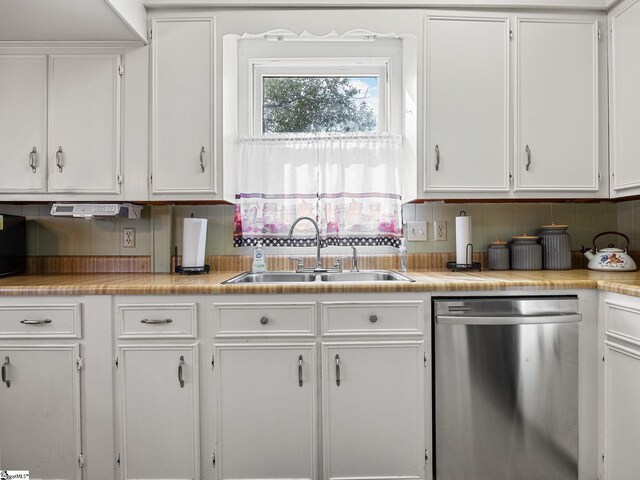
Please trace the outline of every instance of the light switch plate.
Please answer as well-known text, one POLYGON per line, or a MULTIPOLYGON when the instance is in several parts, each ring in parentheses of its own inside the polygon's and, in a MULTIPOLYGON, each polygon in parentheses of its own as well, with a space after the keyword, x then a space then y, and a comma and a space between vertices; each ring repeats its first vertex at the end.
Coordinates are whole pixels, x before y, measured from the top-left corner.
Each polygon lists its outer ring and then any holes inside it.
POLYGON ((406 237, 407 241, 427 241, 428 237, 427 234, 427 221, 408 221, 406 224, 406 237))

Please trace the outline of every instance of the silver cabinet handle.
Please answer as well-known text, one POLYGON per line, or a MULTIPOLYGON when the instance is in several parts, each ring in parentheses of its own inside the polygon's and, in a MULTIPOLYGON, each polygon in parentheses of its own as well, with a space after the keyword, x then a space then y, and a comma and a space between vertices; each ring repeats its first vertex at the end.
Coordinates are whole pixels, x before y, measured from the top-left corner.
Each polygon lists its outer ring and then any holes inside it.
POLYGON ((299 386, 302 387, 303 385, 303 366, 302 368, 303 362, 303 356, 299 354, 298 361, 298 372, 299 386))
POLYGON ((435 166, 435 170, 438 171, 439 171, 440 159, 440 153, 439 146, 437 145, 435 145, 436 161, 435 166))
POLYGON ((147 324, 167 324, 172 323, 172 319, 166 318, 168 319, 144 319, 140 320, 140 323, 147 324))
POLYGON ((525 151, 527 156, 526 171, 529 171, 531 163, 531 150, 528 144, 525 147, 525 151))
POLYGON ((48 324, 52 323, 52 319, 35 320, 31 320, 25 319, 20 321, 21 324, 28 325, 35 325, 48 324))
POLYGON ((200 164, 201 172, 204 173, 205 171, 204 159, 205 151, 205 147, 203 146, 201 147, 200 156, 200 164))
POLYGON ((29 154, 29 165, 31 168, 33 173, 36 173, 37 169, 36 165, 37 155, 37 150, 34 146, 32 150, 29 154))
POLYGON ((335 355, 336 373, 336 385, 339 386, 340 386, 341 382, 340 375, 340 358, 338 354, 335 355))
POLYGON ((267 325, 269 321, 268 317, 264 316, 260 318, 260 323, 263 325, 267 325))
POLYGON ((369 317, 369 321, 372 323, 376 323, 378 320, 378 319, 377 315, 372 315, 369 317))
POLYGON ((183 371, 184 360, 184 356, 182 354, 179 359, 178 374, 178 381, 181 388, 184 388, 183 371))
POLYGON ((63 171, 63 162, 62 164, 63 158, 63 151, 62 146, 59 146, 59 148, 56 152, 56 165, 58 168, 60 173, 64 172, 63 171))
POLYGON ((7 367, 10 363, 10 360, 8 356, 5 356, 4 362, 1 369, 1 374, 2 382, 5 383, 7 388, 10 388, 11 381, 8 379, 7 374, 7 367))

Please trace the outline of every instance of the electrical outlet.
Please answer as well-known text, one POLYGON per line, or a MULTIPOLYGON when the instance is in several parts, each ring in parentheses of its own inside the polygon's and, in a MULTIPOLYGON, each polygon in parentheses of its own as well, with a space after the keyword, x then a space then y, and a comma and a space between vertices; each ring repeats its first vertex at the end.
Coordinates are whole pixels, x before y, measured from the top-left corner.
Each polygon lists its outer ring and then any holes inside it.
POLYGON ((122 246, 125 248, 135 248, 136 242, 136 235, 135 228, 123 228, 122 246))
POLYGON ((445 221, 435 221, 434 223, 435 241, 446 241, 447 239, 447 222, 445 221))
POLYGON ((426 221, 407 221, 406 224, 406 237, 407 241, 428 241, 427 230, 427 225, 426 221))

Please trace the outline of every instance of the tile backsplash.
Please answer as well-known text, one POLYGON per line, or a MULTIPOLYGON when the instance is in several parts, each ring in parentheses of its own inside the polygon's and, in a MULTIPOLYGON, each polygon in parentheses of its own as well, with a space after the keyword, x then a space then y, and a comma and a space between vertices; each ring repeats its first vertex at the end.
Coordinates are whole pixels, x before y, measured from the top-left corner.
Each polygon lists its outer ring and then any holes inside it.
MULTIPOLYGON (((143 256, 172 254, 174 245, 182 252, 182 218, 192 216, 208 219, 206 255, 246 255, 251 253, 251 248, 234 248, 232 242, 234 205, 218 205, 200 206, 180 205, 165 207, 145 206, 140 220, 117 219, 89 220, 49 216, 50 205, 0 205, 0 213, 27 216, 28 240, 28 256, 98 255, 109 256, 143 256), (133 249, 122 246, 122 232, 125 227, 136 228, 136 244, 133 249), (171 221, 158 222, 159 211, 167 212, 168 207, 171 221)), ((568 224, 574 250, 589 245, 597 233, 610 230, 618 230, 630 236, 632 250, 640 250, 640 200, 623 202, 571 203, 440 203, 408 204, 403 207, 403 221, 425 221, 427 225, 427 241, 406 242, 409 253, 435 253, 455 251, 455 218, 463 209, 472 218, 474 251, 485 252, 489 242, 498 238, 508 240, 514 235, 525 233, 536 234, 540 226, 551 222, 568 224), (434 225, 435 221, 447 223, 447 241, 435 241, 434 225)), ((313 255, 316 248, 271 247, 266 254, 290 255, 294 254, 313 255)), ((362 254, 392 254, 397 252, 392 247, 361 247, 362 254)), ((349 251, 343 247, 330 247, 323 250, 323 254, 333 255, 349 251)), ((603 243, 611 241, 621 244, 619 239, 603 239, 603 243)))

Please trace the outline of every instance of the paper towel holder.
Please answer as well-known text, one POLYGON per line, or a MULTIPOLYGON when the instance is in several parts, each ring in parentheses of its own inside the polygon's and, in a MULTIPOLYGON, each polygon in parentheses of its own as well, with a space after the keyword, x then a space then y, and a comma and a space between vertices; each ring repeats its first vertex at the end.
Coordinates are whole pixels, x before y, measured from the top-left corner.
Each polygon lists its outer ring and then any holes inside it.
MULTIPOLYGON (((209 265, 189 267, 184 267, 181 265, 175 265, 175 273, 182 274, 190 275, 208 273, 210 272, 210 267, 209 265)), ((178 248, 176 245, 174 248, 174 257, 177 264, 178 258, 178 248)))
MULTIPOLYGON (((478 262, 473 262, 473 245, 470 243, 466 245, 466 263, 447 262, 446 267, 453 272, 476 271, 481 271, 481 264, 478 262)), ((466 212, 462 211, 461 214, 466 214, 466 212)))

